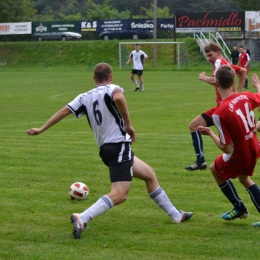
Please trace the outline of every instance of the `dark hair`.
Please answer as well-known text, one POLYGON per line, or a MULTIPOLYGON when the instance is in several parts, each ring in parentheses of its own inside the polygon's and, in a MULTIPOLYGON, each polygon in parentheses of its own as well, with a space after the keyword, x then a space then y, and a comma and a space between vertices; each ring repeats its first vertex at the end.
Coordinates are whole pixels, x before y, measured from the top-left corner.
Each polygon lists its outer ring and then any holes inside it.
POLYGON ((235 72, 233 68, 231 66, 227 65, 223 65, 219 67, 216 73, 216 79, 218 82, 221 88, 226 89, 230 88, 233 84, 235 79, 235 72))
POLYGON ((102 62, 103 63, 99 63, 95 66, 94 71, 94 76, 96 81, 101 83, 102 82, 109 80, 109 76, 112 75, 112 69, 110 65, 106 63, 102 62))
POLYGON ((205 53, 209 53, 210 51, 219 52, 217 51, 221 52, 221 49, 219 45, 214 42, 210 42, 209 44, 204 47, 204 49, 205 53))

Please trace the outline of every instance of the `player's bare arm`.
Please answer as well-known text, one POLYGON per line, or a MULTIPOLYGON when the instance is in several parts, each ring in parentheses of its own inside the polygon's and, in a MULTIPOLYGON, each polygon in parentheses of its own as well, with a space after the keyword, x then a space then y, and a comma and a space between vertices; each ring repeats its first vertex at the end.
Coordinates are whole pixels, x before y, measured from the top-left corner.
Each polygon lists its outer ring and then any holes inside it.
POLYGON ((248 68, 247 67, 249 64, 250 60, 248 59, 245 64, 244 67, 244 68, 248 68))
POLYGON ((129 64, 132 60, 132 58, 129 58, 127 62, 124 64, 128 65, 129 65, 129 64))
POLYGON ((203 73, 200 73, 198 79, 204 81, 209 84, 214 85, 215 85, 216 81, 215 77, 208 77, 205 72, 201 72, 203 73))
MULTIPOLYGON (((252 82, 253 86, 257 89, 258 93, 260 93, 260 81, 258 76, 254 73, 252 75, 252 82)), ((258 120, 256 124, 256 128, 257 132, 260 132, 260 121, 258 120)), ((260 107, 258 107, 258 111, 260 112, 260 107)))
POLYGON ((65 107, 60 110, 53 115, 44 125, 39 128, 32 128, 28 130, 27 129, 27 134, 30 135, 37 135, 43 132, 60 121, 65 117, 72 113, 69 108, 65 106, 65 107))
POLYGON ((219 149, 223 151, 223 152, 228 154, 232 152, 233 147, 231 143, 229 144, 224 144, 220 142, 220 139, 209 127, 199 126, 198 129, 201 133, 201 134, 205 135, 209 135, 213 140, 219 149))
MULTIPOLYGON (((260 93, 260 81, 258 76, 254 73, 252 75, 252 82, 253 86, 257 89, 258 93, 260 93)), ((260 131, 260 121, 258 120, 256 124, 256 129, 259 133, 260 131)), ((258 111, 260 112, 260 107, 258 107, 258 111)))
POLYGON ((150 57, 146 57, 143 62, 143 65, 146 63, 149 58, 150 57))
POLYGON ((259 93, 260 91, 260 81, 258 76, 254 73, 252 75, 252 83, 254 87, 258 90, 259 93))
POLYGON ((241 92, 246 80, 247 76, 247 70, 241 67, 237 75, 238 75, 239 80, 237 89, 237 93, 240 93, 241 92))
POLYGON ((113 99, 119 112, 123 119, 125 123, 125 128, 127 133, 130 135, 132 142, 135 142, 136 137, 135 135, 135 131, 131 123, 131 122, 127 106, 126 100, 122 92, 118 89, 117 91, 116 89, 113 95, 113 99))

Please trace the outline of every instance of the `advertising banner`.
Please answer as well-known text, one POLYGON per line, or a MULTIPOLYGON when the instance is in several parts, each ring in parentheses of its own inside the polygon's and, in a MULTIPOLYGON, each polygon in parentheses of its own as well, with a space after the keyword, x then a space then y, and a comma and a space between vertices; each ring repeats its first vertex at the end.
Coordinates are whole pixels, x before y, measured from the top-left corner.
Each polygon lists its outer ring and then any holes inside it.
POLYGON ((137 29, 146 30, 153 30, 153 19, 128 19, 127 22, 127 29, 132 30, 139 30, 137 29))
POLYGON ((66 21, 68 22, 43 22, 39 23, 33 22, 32 25, 32 31, 33 33, 50 32, 61 32, 65 31, 72 32, 78 32, 79 30, 78 26, 78 22, 74 21, 76 22, 66 21))
MULTIPOLYGON (((154 24, 154 20, 152 19, 129 19, 127 20, 128 26, 127 30, 128 29, 137 30, 135 29, 149 30, 153 30, 154 24)), ((157 21, 157 30, 173 30, 174 28, 174 19, 172 18, 158 18, 157 21)))
POLYGON ((127 29, 127 21, 126 19, 122 19, 120 20, 99 20, 97 26, 97 30, 98 32, 109 31, 119 31, 123 29, 127 29))
POLYGON ((245 14, 245 31, 248 32, 260 32, 260 11, 246 11, 245 14))
POLYGON ((177 20, 176 28, 176 32, 188 33, 199 32, 236 32, 243 31, 245 26, 245 19, 244 12, 222 12, 216 13, 196 13, 176 14, 176 22, 177 20))
POLYGON ((80 21, 80 27, 82 32, 85 31, 97 31, 97 27, 98 21, 96 20, 88 20, 86 21, 80 21))
MULTIPOLYGON (((154 23, 154 19, 120 19, 116 20, 92 20, 80 21, 80 25, 81 31, 95 31, 99 32, 110 31, 119 31, 124 29, 131 30, 153 30, 154 23)), ((174 28, 174 19, 172 18, 158 18, 157 21, 157 30, 173 30, 174 28)))
POLYGON ((157 21, 157 30, 173 30, 174 28, 174 18, 158 18, 157 21))
POLYGON ((19 23, 0 23, 0 35, 7 35, 24 34, 31 34, 32 32, 32 23, 30 22, 21 22, 19 23))

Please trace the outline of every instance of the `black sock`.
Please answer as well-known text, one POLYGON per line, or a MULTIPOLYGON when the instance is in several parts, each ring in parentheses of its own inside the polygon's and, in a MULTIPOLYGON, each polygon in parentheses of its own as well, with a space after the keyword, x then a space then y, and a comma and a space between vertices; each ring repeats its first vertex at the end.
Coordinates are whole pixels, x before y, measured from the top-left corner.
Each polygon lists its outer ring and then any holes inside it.
POLYGON ((198 131, 194 131, 196 132, 191 132, 192 139, 194 148, 196 153, 197 158, 197 162, 200 163, 200 164, 205 162, 204 154, 203 149, 203 143, 201 133, 198 131))
POLYGON ((246 210, 246 208, 244 204, 240 198, 239 197, 233 184, 230 180, 227 180, 224 184, 220 185, 219 186, 221 190, 223 193, 232 204, 236 210, 242 211, 246 210))
POLYGON ((248 87, 248 79, 246 77, 245 86, 248 87))
POLYGON ((249 191, 248 192, 250 196, 252 201, 259 213, 260 213, 260 191, 259 187, 255 184, 254 184, 245 190, 249 191))

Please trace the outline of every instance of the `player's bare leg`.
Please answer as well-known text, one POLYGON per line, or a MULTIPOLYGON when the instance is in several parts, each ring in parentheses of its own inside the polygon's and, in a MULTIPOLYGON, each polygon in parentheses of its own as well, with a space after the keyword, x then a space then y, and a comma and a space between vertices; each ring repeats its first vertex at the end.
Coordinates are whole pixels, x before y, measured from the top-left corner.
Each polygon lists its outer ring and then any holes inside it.
POLYGON ((135 74, 131 74, 130 77, 132 81, 135 86, 135 90, 134 91, 140 90, 140 86, 138 84, 137 80, 135 78, 135 74))
POLYGON ((151 197, 154 201, 160 207, 171 217, 173 222, 176 223, 180 223, 185 221, 192 217, 192 212, 184 212, 176 209, 172 203, 169 199, 165 192, 160 186, 155 173, 153 169, 151 167, 135 156, 134 159, 133 172, 133 176, 142 180, 145 181, 146 187, 150 197, 151 197))
POLYGON ((144 83, 142 75, 137 76, 139 77, 140 87, 140 91, 144 91, 144 83))
POLYGON ((127 198, 131 185, 132 181, 124 181, 120 182, 113 182, 111 185, 111 192, 103 196, 96 202, 91 206, 81 213, 76 213, 72 214, 71 218, 71 222, 72 222, 74 226, 73 231, 73 235, 75 239, 79 239, 81 235, 82 232, 86 229, 87 223, 95 218, 100 215, 103 214, 113 207, 113 206, 118 205, 124 202, 127 198))

